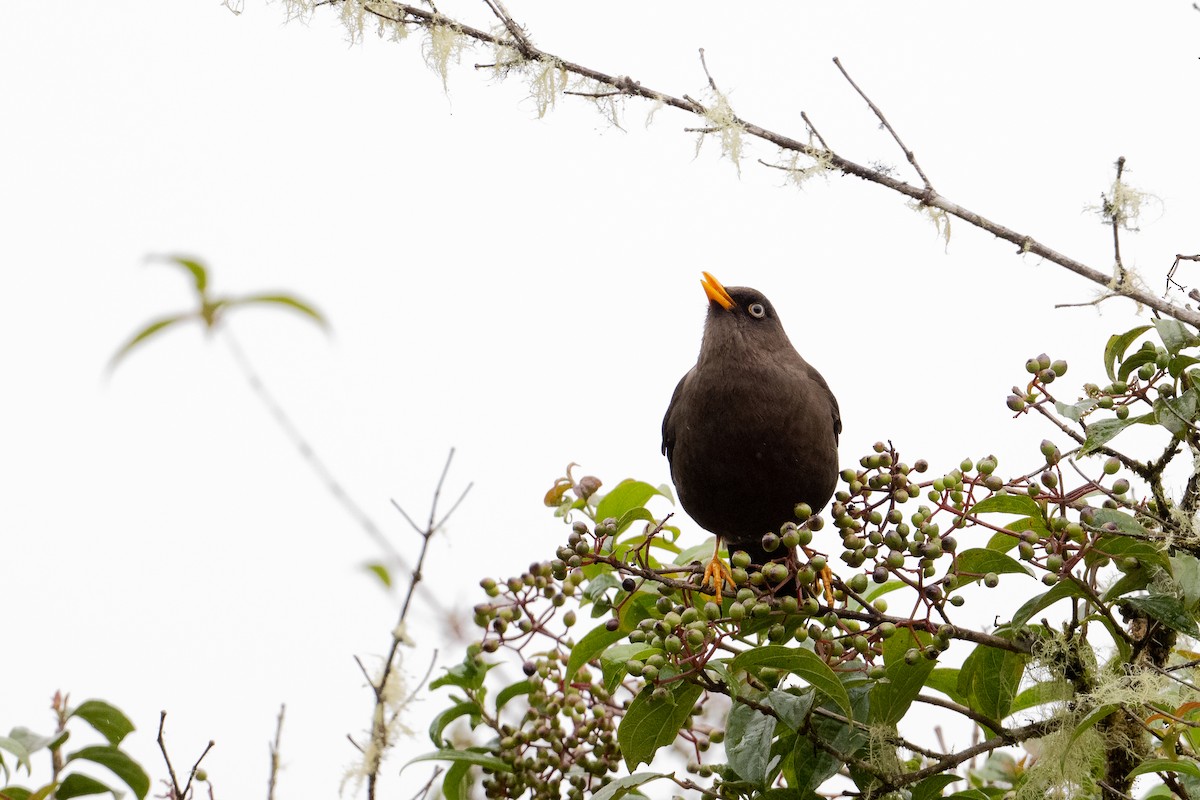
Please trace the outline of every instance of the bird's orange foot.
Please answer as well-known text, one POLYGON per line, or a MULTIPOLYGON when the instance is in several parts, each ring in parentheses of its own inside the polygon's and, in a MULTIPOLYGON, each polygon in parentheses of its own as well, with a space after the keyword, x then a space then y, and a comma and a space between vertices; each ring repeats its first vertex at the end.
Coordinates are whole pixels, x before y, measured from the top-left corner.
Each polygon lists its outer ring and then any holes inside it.
POLYGON ((820 572, 820 580, 824 590, 824 594, 827 601, 828 606, 832 608, 835 601, 832 582, 833 578, 832 572, 827 564, 820 572))
POLYGON ((713 594, 719 601, 723 594, 724 583, 735 584, 730 570, 715 552, 712 558, 706 567, 701 586, 707 585, 711 578, 713 589, 713 594))

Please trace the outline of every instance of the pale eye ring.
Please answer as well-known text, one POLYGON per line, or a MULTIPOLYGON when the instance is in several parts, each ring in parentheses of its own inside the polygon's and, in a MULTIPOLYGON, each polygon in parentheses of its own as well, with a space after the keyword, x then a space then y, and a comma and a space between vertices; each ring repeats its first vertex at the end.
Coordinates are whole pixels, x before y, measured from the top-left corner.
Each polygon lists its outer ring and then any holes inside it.
POLYGON ((762 319, 765 315, 765 307, 760 303, 752 303, 747 310, 751 316, 757 319, 762 319))

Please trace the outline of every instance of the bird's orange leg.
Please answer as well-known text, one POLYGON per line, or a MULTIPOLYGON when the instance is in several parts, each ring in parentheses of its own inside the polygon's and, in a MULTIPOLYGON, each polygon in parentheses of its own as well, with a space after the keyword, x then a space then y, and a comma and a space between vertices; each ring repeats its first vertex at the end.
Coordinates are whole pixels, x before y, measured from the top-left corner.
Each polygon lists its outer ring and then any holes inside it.
POLYGON ((702 586, 712 579, 714 595, 719 601, 723 596, 723 586, 725 582, 733 584, 733 577, 730 570, 720 558, 719 553, 721 546, 721 537, 717 537, 713 556, 705 569, 702 586))
MULTIPOLYGON (((828 606, 832 608, 835 601, 832 582, 833 578, 832 572, 827 563, 820 571, 820 582, 824 590, 824 595, 827 601, 828 606)), ((803 552, 809 557, 810 561, 816 553, 807 547, 802 547, 803 552)))

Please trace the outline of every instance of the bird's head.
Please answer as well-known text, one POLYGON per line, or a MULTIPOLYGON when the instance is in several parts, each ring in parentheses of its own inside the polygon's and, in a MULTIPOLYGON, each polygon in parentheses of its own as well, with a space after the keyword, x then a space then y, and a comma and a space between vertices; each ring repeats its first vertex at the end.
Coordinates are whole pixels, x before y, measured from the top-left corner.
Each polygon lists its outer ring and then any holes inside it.
POLYGON ((744 358, 751 354, 768 357, 780 351, 795 352, 772 304, 761 292, 749 287, 724 287, 711 273, 703 272, 702 285, 709 300, 709 304, 701 350, 701 359, 726 355, 744 358))

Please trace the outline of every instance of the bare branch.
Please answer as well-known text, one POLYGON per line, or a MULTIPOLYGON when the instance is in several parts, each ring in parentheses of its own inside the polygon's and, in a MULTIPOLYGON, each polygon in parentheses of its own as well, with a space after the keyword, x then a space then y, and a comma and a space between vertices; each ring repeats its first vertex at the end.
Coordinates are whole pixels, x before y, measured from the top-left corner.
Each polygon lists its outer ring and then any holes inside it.
POLYGON ((930 181, 921 168, 916 159, 914 152, 905 145, 883 113, 849 75, 838 58, 834 57, 833 62, 848 82, 867 104, 896 142, 921 179, 927 192, 931 195, 934 191, 930 181))

